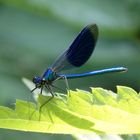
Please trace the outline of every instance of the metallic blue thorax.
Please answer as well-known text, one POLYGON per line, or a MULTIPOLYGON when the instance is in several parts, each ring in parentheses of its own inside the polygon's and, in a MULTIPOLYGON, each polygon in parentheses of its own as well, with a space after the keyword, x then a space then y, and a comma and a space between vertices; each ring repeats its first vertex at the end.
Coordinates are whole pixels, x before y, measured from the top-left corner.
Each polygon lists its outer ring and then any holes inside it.
POLYGON ((56 73, 50 68, 49 67, 45 73, 44 72, 43 78, 47 81, 54 81, 57 77, 56 73))

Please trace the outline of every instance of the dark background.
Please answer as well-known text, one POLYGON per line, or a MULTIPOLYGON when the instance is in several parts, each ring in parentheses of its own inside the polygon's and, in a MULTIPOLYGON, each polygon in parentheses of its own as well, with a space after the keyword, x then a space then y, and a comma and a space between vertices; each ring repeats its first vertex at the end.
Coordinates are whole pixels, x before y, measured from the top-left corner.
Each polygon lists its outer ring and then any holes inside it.
MULTIPOLYGON (((81 68, 69 71, 73 73, 77 73, 94 70, 117 66, 123 66, 128 68, 128 72, 122 74, 118 73, 114 74, 100 75, 86 78, 69 80, 69 85, 72 90, 78 88, 86 90, 90 90, 90 87, 102 87, 116 92, 116 85, 121 85, 133 87, 138 92, 140 89, 140 25, 140 0, 120 0, 116 1, 108 0, 104 1, 98 0, 72 0, 70 1, 60 0, 55 1, 51 0, 2 0, 0 2, 0 105, 12 106, 16 98, 20 99, 27 100, 30 92, 26 86, 22 83, 21 79, 25 77, 31 80, 36 75, 42 75, 46 68, 51 65, 56 58, 66 49, 67 49, 77 35, 87 24, 96 23, 99 28, 99 38, 94 53, 88 62, 81 68)), ((14 140, 18 139, 23 140, 27 139, 34 140, 39 139, 43 140, 50 139, 67 139, 65 138, 73 139, 69 136, 60 136, 30 133, 12 131, 0 129, 0 138, 7 140, 14 140)), ((65 89, 65 85, 63 81, 60 81, 55 84, 64 89, 65 89)))

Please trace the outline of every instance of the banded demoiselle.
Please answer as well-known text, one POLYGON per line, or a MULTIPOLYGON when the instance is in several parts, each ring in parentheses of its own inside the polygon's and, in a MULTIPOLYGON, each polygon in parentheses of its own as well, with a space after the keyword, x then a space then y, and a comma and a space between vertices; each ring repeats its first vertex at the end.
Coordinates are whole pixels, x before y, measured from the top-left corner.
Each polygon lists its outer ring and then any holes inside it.
POLYGON ((41 90, 41 95, 42 93, 43 87, 45 86, 51 94, 52 96, 46 103, 50 101, 54 96, 54 93, 52 92, 51 87, 55 87, 53 84, 54 81, 61 79, 69 79, 85 77, 95 75, 108 73, 117 72, 122 72, 127 71, 127 68, 123 67, 116 67, 99 70, 92 71, 84 73, 76 74, 64 74, 60 72, 63 70, 69 70, 74 68, 79 67, 86 63, 89 58, 94 50, 97 41, 98 35, 98 28, 96 24, 92 24, 87 26, 79 33, 79 34, 67 50, 64 51, 56 60, 52 65, 52 66, 48 68, 45 72, 42 77, 39 77, 37 76, 33 78, 33 83, 35 84, 35 88, 31 91, 32 93, 35 89, 40 88, 41 90))

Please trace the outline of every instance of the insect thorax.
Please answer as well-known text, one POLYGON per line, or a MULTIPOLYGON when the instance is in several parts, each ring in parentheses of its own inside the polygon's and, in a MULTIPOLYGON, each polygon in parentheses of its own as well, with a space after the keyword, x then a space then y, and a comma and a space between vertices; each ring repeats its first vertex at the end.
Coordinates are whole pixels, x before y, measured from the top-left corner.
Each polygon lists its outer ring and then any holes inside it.
POLYGON ((46 81, 50 82, 54 81, 57 77, 57 74, 50 68, 49 67, 45 73, 44 73, 43 77, 46 81))

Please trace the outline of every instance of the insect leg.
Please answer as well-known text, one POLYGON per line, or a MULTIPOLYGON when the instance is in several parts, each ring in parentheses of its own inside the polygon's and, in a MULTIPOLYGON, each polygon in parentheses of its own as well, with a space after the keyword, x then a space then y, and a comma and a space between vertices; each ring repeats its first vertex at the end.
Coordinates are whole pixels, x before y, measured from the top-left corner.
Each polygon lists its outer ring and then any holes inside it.
POLYGON ((54 85, 50 85, 53 87, 64 92, 66 91, 64 90, 63 89, 58 87, 54 85))
POLYGON ((65 81, 66 85, 66 86, 69 92, 70 87, 69 89, 69 86, 68 81, 66 76, 64 75, 63 77, 65 81))
POLYGON ((35 91, 38 87, 36 86, 35 88, 31 90, 31 92, 35 91))
POLYGON ((46 101, 39 107, 39 111, 40 115, 39 116, 39 121, 41 118, 41 114, 43 106, 45 105, 54 98, 54 93, 52 91, 51 87, 47 85, 45 85, 45 86, 51 94, 53 96, 51 97, 46 101))

